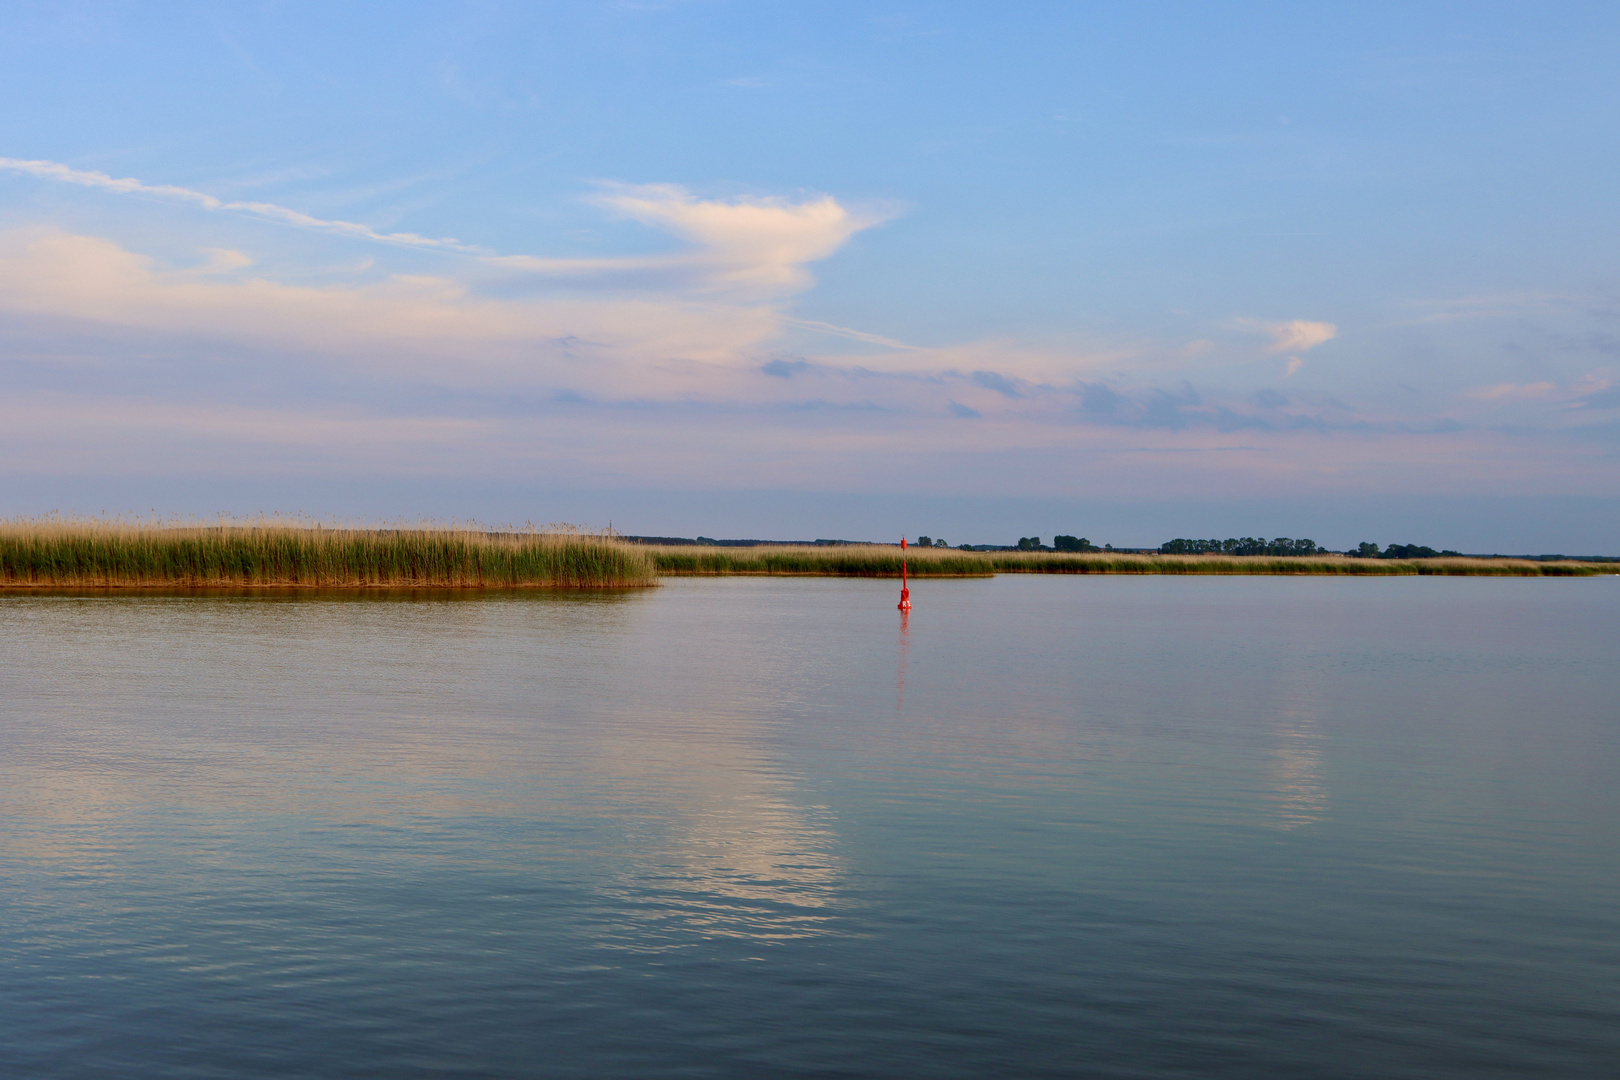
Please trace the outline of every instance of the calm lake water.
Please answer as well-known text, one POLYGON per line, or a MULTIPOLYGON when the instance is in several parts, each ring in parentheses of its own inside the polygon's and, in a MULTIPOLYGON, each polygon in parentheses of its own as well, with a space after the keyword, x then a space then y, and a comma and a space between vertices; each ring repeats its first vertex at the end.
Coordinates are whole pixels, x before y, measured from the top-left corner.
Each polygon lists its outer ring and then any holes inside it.
POLYGON ((0 1075, 31 1078, 486 1077, 1593 1077, 1615 1075, 1620 1046, 1620 580, 1005 578, 917 583, 908 628, 898 622, 895 583, 825 579, 675 580, 656 590, 610 595, 223 597, 13 597, 0 599, 0 1075))

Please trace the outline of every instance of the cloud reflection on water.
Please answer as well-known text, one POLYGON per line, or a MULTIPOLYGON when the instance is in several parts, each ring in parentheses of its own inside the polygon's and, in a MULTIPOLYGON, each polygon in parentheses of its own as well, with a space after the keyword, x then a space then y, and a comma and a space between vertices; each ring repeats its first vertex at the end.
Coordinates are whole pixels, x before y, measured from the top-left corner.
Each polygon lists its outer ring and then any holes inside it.
POLYGON ((1265 776, 1269 791, 1267 795, 1275 827, 1288 830, 1320 822, 1326 813, 1327 797, 1323 758, 1324 738, 1319 729, 1319 714, 1313 706, 1295 700, 1284 705, 1274 728, 1274 738, 1265 767, 1265 776))
POLYGON ((509 875, 517 866, 600 893, 603 946, 658 951, 713 937, 783 940, 828 932, 844 874, 828 809, 806 799, 799 780, 767 749, 767 716, 724 702, 727 691, 696 680, 679 685, 640 678, 628 628, 634 599, 590 596, 412 604, 156 599, 12 601, 3 659, 30 673, 31 694, 6 711, 12 751, 0 763, 0 857, 108 880, 156 859, 183 873, 207 870, 250 872, 291 856, 327 865, 342 875, 509 875))

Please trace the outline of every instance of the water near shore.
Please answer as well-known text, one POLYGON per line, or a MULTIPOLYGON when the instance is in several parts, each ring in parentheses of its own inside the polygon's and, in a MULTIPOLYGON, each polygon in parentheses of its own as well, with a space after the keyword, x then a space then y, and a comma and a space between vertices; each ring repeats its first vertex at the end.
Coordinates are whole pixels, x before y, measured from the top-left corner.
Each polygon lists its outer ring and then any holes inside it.
POLYGON ((352 593, 246 597, 6 596, 0 609, 0 1075, 35 1078, 506 1077, 1596 1077, 1620 1060, 1620 762, 1620 579, 1017 577, 920 582, 903 632, 891 582, 832 578, 683 578, 625 593, 352 593))

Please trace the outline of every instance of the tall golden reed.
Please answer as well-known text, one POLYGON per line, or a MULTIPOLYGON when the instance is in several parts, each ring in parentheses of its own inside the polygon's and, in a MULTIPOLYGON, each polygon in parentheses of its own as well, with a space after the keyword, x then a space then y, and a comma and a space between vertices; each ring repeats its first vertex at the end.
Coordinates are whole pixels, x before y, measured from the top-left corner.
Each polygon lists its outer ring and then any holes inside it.
POLYGON ((81 587, 311 587, 334 588, 401 587, 432 588, 624 587, 654 585, 658 577, 649 554, 610 535, 565 528, 490 531, 479 527, 427 525, 386 529, 340 528, 270 519, 210 524, 47 518, 0 521, 0 588, 81 587))

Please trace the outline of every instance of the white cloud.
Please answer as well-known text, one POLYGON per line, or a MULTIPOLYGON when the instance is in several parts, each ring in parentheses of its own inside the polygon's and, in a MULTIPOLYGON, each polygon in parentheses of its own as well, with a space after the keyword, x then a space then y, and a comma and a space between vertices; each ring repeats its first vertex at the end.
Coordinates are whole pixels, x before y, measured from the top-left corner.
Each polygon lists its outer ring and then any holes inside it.
MULTIPOLYGON (((1038 431, 1070 422, 1076 380, 1142 388, 1138 345, 1103 350, 992 340, 926 349, 841 327, 786 317, 775 304, 721 294, 640 293, 554 297, 489 297, 448 276, 401 275, 360 283, 292 284, 258 273, 242 252, 212 248, 199 268, 173 269, 107 239, 37 228, 0 234, 0 314, 19 333, 38 325, 39 356, 60 355, 67 366, 93 361, 137 373, 150 357, 171 369, 190 365, 200 380, 269 378, 318 409, 329 378, 364 379, 389 396, 435 386, 474 393, 573 394, 598 404, 811 410, 805 415, 936 416, 955 406, 1038 431), (804 353, 791 379, 766 377, 760 369, 789 329, 839 335, 879 347, 857 355, 804 353)), ((1185 410, 1164 423, 1199 422, 1185 410)))
POLYGON ((106 239, 45 229, 0 234, 0 310, 19 320, 49 317, 121 330, 127 351, 150 354, 154 345, 137 334, 216 342, 232 352, 271 349, 339 358, 369 370, 447 385, 563 385, 619 394, 657 391, 673 364, 738 364, 779 331, 776 313, 766 305, 691 302, 659 297, 509 300, 480 297, 452 277, 396 276, 372 284, 294 285, 240 273, 248 260, 238 252, 215 253, 203 270, 171 271, 106 239))
MULTIPOLYGON (((564 388, 608 400, 665 400, 697 396, 713 400, 779 399, 790 389, 749 385, 759 365, 789 330, 836 336, 878 346, 882 352, 818 357, 819 395, 838 405, 882 400, 884 407, 931 406, 918 399, 925 389, 990 371, 1021 384, 1050 386, 1128 364, 1134 348, 1039 347, 1011 340, 991 340, 925 349, 849 328, 786 316, 775 303, 729 293, 690 294, 654 289, 597 294, 508 298, 483 296, 455 277, 416 274, 358 282, 290 284, 256 272, 248 254, 208 248, 203 265, 175 270, 111 240, 46 228, 0 233, 0 310, 15 320, 70 319, 91 335, 119 334, 115 351, 152 356, 179 341, 205 344, 216 355, 320 356, 373 375, 453 387, 564 388)), ((1005 395, 974 406, 1004 412, 1005 395)))
POLYGON ((1305 352, 1316 347, 1337 336, 1338 328, 1332 323, 1299 319, 1286 322, 1274 322, 1240 317, 1233 322, 1240 329, 1266 334, 1273 339, 1266 351, 1268 355, 1305 352))
POLYGON ((615 213, 666 231, 694 244, 692 250, 668 255, 595 259, 561 259, 519 255, 492 257, 488 262, 499 267, 555 277, 598 277, 704 291, 727 291, 758 299, 789 295, 814 283, 803 265, 829 257, 855 234, 893 215, 883 211, 854 212, 828 195, 797 203, 775 198, 699 199, 676 185, 608 185, 591 201, 615 213))

